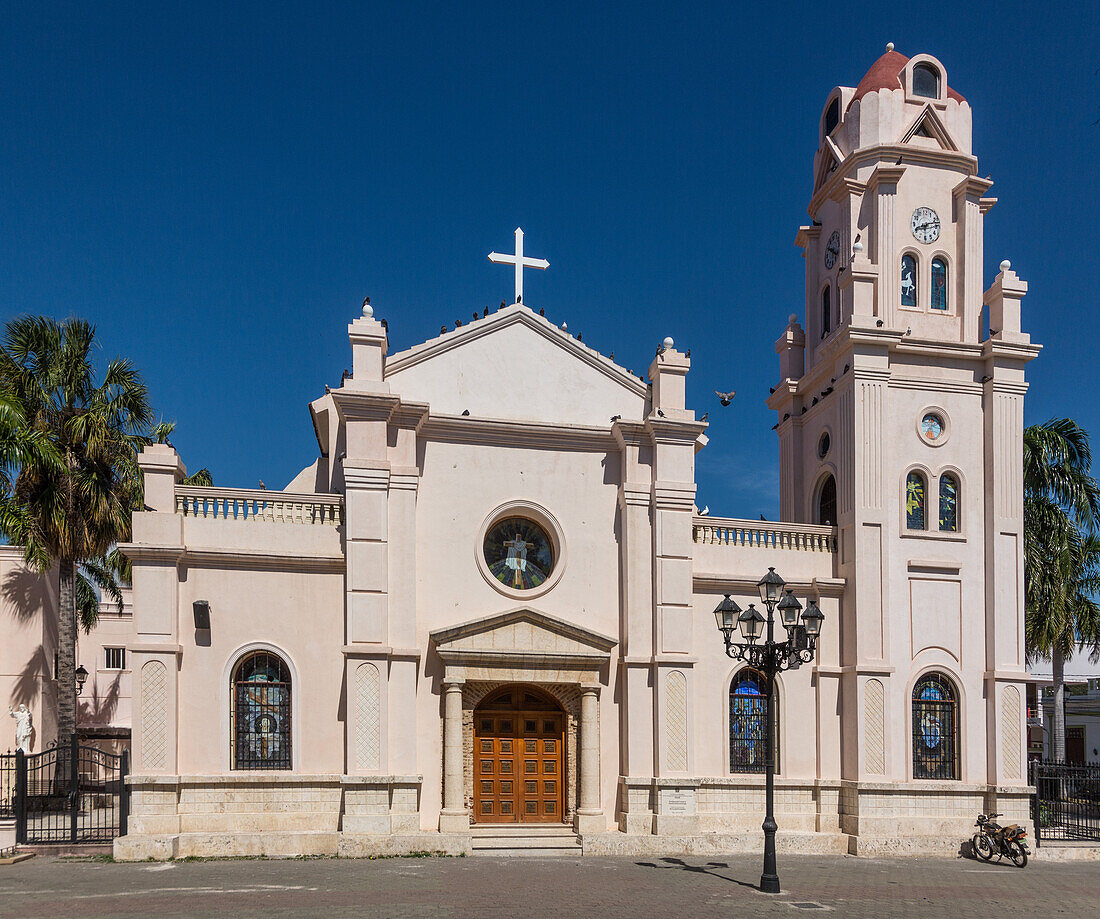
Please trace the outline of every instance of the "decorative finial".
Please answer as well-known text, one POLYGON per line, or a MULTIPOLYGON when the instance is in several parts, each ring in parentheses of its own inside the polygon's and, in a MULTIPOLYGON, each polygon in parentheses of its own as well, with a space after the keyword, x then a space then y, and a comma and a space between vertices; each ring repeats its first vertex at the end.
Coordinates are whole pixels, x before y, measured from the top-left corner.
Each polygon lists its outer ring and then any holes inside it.
POLYGON ((797 323, 798 317, 796 313, 791 313, 788 318, 789 325, 793 325, 797 323))
POLYGON ((668 350, 674 348, 674 339, 671 337, 667 337, 663 341, 662 345, 664 349, 668 350))
POLYGON ((887 42, 886 50, 888 53, 893 51, 895 46, 893 42, 889 42, 888 44, 887 42))
POLYGON ((1007 258, 1001 262, 999 267, 1001 272, 1005 272, 1011 269, 1011 263, 1007 258))
POLYGON ((363 300, 362 311, 363 317, 368 319, 373 317, 374 313, 373 307, 370 304, 370 297, 368 296, 363 300))

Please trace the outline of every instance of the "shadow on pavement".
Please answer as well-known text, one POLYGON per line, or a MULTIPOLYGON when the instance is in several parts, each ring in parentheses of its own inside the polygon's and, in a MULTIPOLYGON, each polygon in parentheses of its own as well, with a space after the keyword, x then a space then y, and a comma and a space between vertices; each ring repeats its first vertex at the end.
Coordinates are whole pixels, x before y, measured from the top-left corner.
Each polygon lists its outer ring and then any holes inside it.
POLYGON ((670 857, 660 859, 661 864, 654 862, 635 862, 637 866, 661 869, 676 869, 688 872, 708 875, 721 880, 754 890, 760 889, 757 884, 745 882, 719 873, 714 869, 729 869, 728 863, 710 862, 703 866, 691 865, 678 858, 670 857))

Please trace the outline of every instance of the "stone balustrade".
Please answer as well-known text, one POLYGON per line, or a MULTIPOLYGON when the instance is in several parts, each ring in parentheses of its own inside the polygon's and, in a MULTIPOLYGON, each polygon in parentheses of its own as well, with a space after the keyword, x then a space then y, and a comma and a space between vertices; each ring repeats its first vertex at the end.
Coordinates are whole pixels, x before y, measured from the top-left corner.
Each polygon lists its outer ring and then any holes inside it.
POLYGON ((832 526, 745 520, 729 518, 696 517, 693 522, 693 539, 694 543, 754 548, 783 549, 831 553, 837 552, 837 530, 832 526))
POLYGON ((340 495, 298 494, 274 491, 176 485, 175 493, 176 513, 184 517, 313 525, 337 526, 343 523, 343 499, 340 495))

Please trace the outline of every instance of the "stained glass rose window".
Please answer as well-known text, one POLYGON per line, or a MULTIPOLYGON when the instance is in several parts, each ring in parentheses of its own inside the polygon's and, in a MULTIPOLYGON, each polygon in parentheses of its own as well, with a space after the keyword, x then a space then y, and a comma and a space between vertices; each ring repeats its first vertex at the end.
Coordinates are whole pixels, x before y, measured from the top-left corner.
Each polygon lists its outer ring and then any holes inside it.
POLYGON ((492 575, 505 586, 518 590, 527 590, 541 586, 551 574, 555 562, 553 547, 545 531, 535 522, 523 517, 509 517, 496 522, 486 533, 483 549, 486 563, 492 575))

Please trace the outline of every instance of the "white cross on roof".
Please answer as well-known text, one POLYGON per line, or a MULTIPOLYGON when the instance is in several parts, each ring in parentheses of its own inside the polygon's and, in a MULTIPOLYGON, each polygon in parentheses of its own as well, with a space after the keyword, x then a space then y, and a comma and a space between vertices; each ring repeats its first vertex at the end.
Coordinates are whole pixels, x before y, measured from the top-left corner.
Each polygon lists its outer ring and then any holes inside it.
POLYGON ((544 259, 529 258, 524 256, 523 243, 524 235, 522 229, 517 227, 515 231, 515 255, 500 254, 494 251, 489 253, 488 257, 491 262, 513 264, 515 272, 515 302, 521 302, 523 291, 523 267, 543 269, 549 268, 549 262, 544 259))

